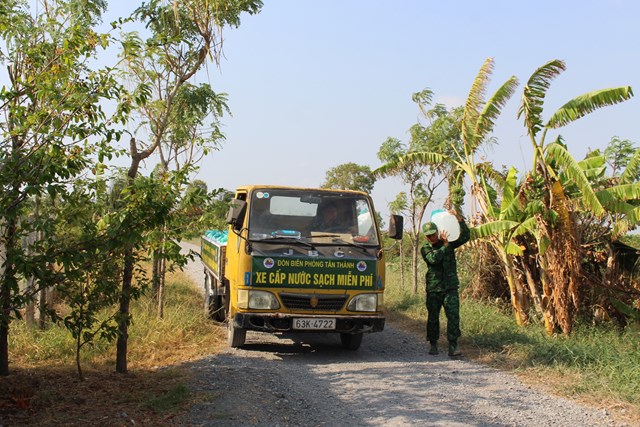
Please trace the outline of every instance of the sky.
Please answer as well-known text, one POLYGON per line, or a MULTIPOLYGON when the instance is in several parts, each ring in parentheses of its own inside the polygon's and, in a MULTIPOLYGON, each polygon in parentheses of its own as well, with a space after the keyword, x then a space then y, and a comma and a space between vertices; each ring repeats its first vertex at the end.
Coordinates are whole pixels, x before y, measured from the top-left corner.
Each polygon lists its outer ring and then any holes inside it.
MULTIPOLYGON (((231 190, 246 184, 270 184, 317 187, 325 180, 327 170, 349 161, 375 169, 381 164, 376 155, 382 143, 390 136, 408 143, 408 129, 422 118, 410 95, 429 87, 435 94, 434 102, 452 107, 462 105, 483 62, 491 56, 495 62, 489 95, 511 76, 516 76, 521 83, 497 122, 494 133, 499 143, 484 155, 498 166, 509 164, 524 172, 531 165, 530 142, 517 112, 523 85, 536 68, 553 59, 564 60, 568 69, 552 82, 545 104, 545 118, 571 98, 593 90, 630 85, 638 94, 628 102, 602 109, 560 130, 572 154, 580 160, 589 149, 604 148, 614 135, 640 145, 640 29, 640 3, 634 0, 443 1, 421 0, 267 0, 258 15, 243 15, 238 29, 224 29, 224 58, 219 68, 212 65, 198 76, 198 82, 211 84, 215 91, 228 93, 232 116, 222 118, 226 139, 221 149, 204 158, 197 178, 205 181, 210 189, 222 187, 231 190)), ((388 178, 377 181, 372 194, 376 209, 386 214, 388 205, 404 187, 397 179, 388 178)), ((110 1, 111 12, 124 10, 136 2, 110 1)), ((441 198, 427 210, 441 207, 441 198)))

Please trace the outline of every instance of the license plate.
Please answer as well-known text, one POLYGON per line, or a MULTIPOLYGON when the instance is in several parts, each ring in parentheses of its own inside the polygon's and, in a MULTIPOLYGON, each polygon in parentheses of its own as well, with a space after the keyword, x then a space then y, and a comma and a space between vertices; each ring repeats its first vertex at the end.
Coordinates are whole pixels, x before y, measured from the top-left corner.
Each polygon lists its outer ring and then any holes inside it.
POLYGON ((336 328, 336 319, 331 318, 329 319, 307 318, 294 318, 293 321, 293 329, 310 330, 332 330, 336 328))

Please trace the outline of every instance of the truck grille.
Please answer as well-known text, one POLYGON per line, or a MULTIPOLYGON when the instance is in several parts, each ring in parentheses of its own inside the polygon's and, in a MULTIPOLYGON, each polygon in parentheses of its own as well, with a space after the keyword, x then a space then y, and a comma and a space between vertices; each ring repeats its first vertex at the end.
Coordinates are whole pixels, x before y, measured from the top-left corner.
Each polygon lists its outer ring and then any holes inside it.
POLYGON ((347 295, 329 295, 319 294, 315 295, 287 293, 280 293, 279 295, 282 302, 287 309, 296 310, 332 311, 338 311, 342 309, 348 297, 347 295))

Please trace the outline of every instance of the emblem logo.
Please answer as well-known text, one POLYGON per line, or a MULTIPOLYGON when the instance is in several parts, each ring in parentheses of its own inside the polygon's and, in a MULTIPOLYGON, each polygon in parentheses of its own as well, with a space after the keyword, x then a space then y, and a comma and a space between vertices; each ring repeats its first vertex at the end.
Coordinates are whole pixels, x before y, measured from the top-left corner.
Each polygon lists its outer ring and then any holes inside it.
POLYGON ((263 262, 264 267, 268 269, 271 269, 274 265, 275 264, 273 259, 271 258, 265 258, 263 262))
POLYGON ((359 261, 356 267, 358 271, 362 272, 366 270, 367 266, 366 262, 364 261, 359 261))
POLYGON ((309 303, 311 307, 312 308, 316 308, 318 304, 319 301, 317 297, 313 296, 310 300, 309 303))

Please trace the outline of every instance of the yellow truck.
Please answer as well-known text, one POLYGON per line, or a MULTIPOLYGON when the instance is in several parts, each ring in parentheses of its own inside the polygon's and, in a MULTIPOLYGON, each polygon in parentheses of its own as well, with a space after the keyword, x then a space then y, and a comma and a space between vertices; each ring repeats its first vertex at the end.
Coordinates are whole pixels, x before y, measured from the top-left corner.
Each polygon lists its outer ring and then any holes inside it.
MULTIPOLYGON (((354 350, 360 347, 364 333, 383 331, 384 326, 383 295, 385 280, 385 256, 375 211, 370 195, 358 191, 270 186, 245 186, 237 189, 227 217, 228 230, 207 231, 201 240, 201 253, 204 270, 205 315, 227 324, 228 342, 231 347, 243 347, 247 330, 275 333, 296 332, 318 332, 339 334, 343 347, 354 350)), ((402 216, 391 215, 388 236, 399 240, 402 236, 402 216)))

